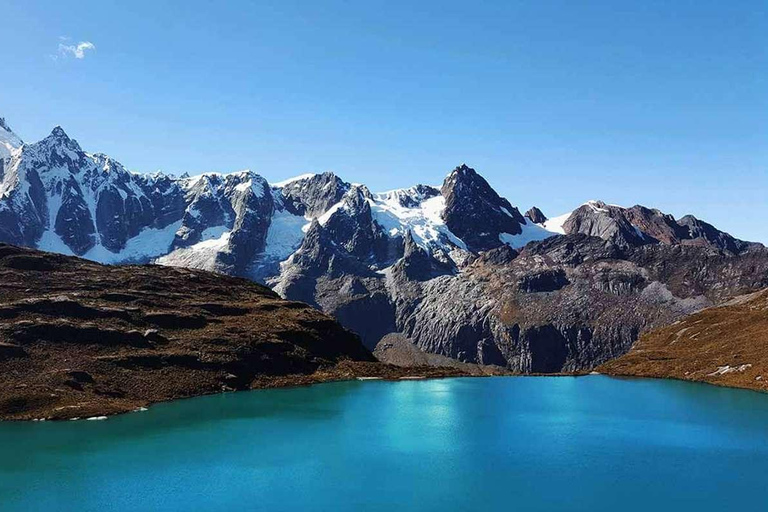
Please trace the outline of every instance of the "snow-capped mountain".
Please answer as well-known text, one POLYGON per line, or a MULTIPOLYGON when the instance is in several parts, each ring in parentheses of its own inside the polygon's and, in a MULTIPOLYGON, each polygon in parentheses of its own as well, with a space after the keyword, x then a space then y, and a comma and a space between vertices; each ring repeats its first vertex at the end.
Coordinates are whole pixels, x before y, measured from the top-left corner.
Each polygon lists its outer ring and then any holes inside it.
POLYGON ((624 208, 593 200, 566 214, 550 219, 535 206, 523 214, 473 169, 463 164, 449 173, 440 187, 422 185, 377 194, 330 173, 304 175, 273 185, 252 171, 179 177, 131 172, 107 155, 87 153, 58 126, 42 141, 25 144, 0 120, 0 241, 83 257, 105 263, 146 262, 198 268, 247 277, 269 284, 284 297, 307 302, 334 315, 344 324, 361 334, 370 348, 391 332, 405 336, 420 348, 468 361, 501 364, 524 372, 587 367, 629 347, 642 328, 673 319, 691 309, 715 302, 728 291, 745 291, 768 281, 761 269, 768 266, 768 254, 761 245, 740 241, 689 215, 680 219, 640 206, 624 208), (689 288, 671 289, 677 282, 665 265, 674 260, 702 268, 681 280, 689 288), (636 310, 643 301, 648 302, 645 314, 608 312, 619 303, 636 310), (623 297, 612 302, 600 299, 605 293, 623 297), (539 360, 554 350, 555 360, 539 360))
POLYGON ((336 242, 375 269, 393 263, 406 233, 411 232, 416 243, 437 257, 465 259, 467 253, 508 243, 518 247, 530 240, 552 235, 538 228, 534 237, 523 235, 527 220, 470 168, 462 165, 449 175, 442 189, 423 185, 374 195, 365 186, 349 184, 331 173, 302 176, 271 186, 262 177, 250 171, 177 178, 160 174, 143 175, 132 173, 106 155, 87 153, 58 126, 46 139, 25 146, 11 131, 4 131, 5 163, 0 204, 4 216, 0 240, 110 263, 156 260, 164 264, 191 266, 265 279, 277 275, 279 264, 298 249, 313 219, 332 230, 336 242), (483 223, 484 229, 475 236, 472 223, 483 223))

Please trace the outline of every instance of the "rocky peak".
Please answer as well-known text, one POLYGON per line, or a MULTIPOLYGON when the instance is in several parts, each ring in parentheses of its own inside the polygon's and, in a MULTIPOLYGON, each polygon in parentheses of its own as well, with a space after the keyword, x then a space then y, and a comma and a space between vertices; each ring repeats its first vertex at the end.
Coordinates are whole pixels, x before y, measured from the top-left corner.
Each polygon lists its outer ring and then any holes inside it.
POLYGON ((77 141, 69 137, 66 133, 60 126, 56 126, 52 131, 49 136, 41 141, 50 147, 55 147, 64 148, 78 152, 83 152, 77 141))
POLYGON ((548 219, 538 207, 534 206, 525 213, 525 217, 529 219, 534 223, 538 224, 542 224, 548 220, 548 219))
POLYGON ((343 199, 344 207, 349 213, 351 215, 361 215, 370 216, 370 205, 367 200, 373 198, 368 188, 363 185, 353 185, 351 189, 346 193, 343 199))
POLYGON ((499 196, 482 176, 463 163, 451 172, 442 184, 441 193, 445 199, 445 207, 442 217, 449 229, 466 243, 468 248, 473 251, 479 251, 491 249, 502 245, 498 235, 505 233, 513 235, 520 234, 525 221, 519 211, 505 199, 499 196))
POLYGON ((692 215, 687 215, 676 221, 685 231, 685 235, 681 241, 684 243, 688 242, 693 245, 706 245, 734 253, 738 253, 749 245, 749 243, 736 239, 729 234, 719 230, 712 225, 699 219, 692 215))
POLYGON ((422 251, 421 249, 415 241, 412 234, 410 229, 404 234, 404 243, 403 258, 408 258, 422 251))
POLYGON ((563 228, 566 234, 572 234, 579 233, 608 240, 620 246, 639 246, 649 241, 642 232, 631 223, 627 217, 625 208, 613 205, 609 205, 602 201, 596 200, 591 200, 576 209, 564 223, 563 228))
POLYGON ((57 138, 62 139, 69 140, 69 137, 60 125, 57 125, 52 131, 50 135, 57 138))
POLYGON ((65 167, 72 173, 77 173, 87 165, 86 156, 79 145, 76 140, 70 138, 59 125, 52 130, 50 135, 38 142, 24 147, 35 162, 35 167, 39 168, 44 171, 48 169, 65 167))
POLYGON ((329 236, 338 247, 342 248, 348 253, 361 260, 374 265, 390 260, 392 255, 390 248, 393 242, 383 231, 373 217, 370 203, 372 196, 366 187, 359 185, 353 185, 330 215, 326 218, 321 219, 329 236))
POLYGON ((404 236, 404 248, 402 258, 393 266, 393 275, 403 274, 408 280, 419 281, 425 281, 441 275, 451 274, 454 270, 451 265, 436 260, 416 243, 410 230, 407 230, 404 236))
POLYGON ((283 204, 287 211, 295 215, 305 216, 311 218, 318 217, 327 211, 332 206, 339 202, 350 189, 351 185, 345 182, 331 172, 324 173, 293 181, 280 188, 283 204))
MULTIPOLYGON (((367 276, 371 274, 370 270, 355 259, 350 257, 347 252, 339 247, 333 239, 331 232, 322 225, 317 219, 313 219, 307 231, 300 247, 286 262, 286 266, 297 270, 297 272, 286 272, 287 279, 275 288, 277 292, 285 294, 288 286, 303 286, 303 279, 298 280, 302 283, 291 283, 292 274, 299 274, 298 270, 302 271, 305 277, 316 277, 328 273, 332 274, 337 277, 345 273, 367 276)), ((313 303, 312 292, 305 296, 302 291, 300 300, 304 300, 313 303)))

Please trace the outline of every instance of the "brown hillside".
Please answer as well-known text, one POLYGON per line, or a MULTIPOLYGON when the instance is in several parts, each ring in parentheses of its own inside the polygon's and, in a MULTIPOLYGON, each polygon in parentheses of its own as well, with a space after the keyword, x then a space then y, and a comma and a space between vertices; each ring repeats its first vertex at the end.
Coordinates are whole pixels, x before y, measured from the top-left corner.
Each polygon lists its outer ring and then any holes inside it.
POLYGON ((267 288, 242 279, 200 271, 158 266, 105 266, 75 258, 0 244, 0 419, 62 419, 126 412, 153 402, 229 390, 306 383, 365 375, 395 376, 392 368, 376 362, 359 338, 322 313, 302 303, 285 301, 267 288))
POLYGON ((718 307, 703 310, 669 326, 643 334, 628 354, 598 367, 599 372, 616 375, 672 378, 705 382, 721 385, 768 391, 768 289, 759 292, 738 297, 718 307))

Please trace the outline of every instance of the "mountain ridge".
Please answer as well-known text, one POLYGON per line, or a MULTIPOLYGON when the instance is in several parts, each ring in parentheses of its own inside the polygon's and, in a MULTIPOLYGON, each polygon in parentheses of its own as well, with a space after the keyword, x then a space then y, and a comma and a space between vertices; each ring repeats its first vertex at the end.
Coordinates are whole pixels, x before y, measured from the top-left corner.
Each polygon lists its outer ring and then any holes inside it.
POLYGON ((768 250, 760 244, 741 241, 690 215, 679 219, 640 205, 627 208, 591 200, 567 214, 548 219, 540 209, 530 209, 525 216, 473 169, 464 163, 450 172, 440 187, 421 185, 374 194, 365 185, 346 182, 332 173, 305 175, 272 185, 251 170, 176 177, 132 173, 106 155, 87 153, 59 127, 40 142, 18 146, 4 161, 6 170, 0 189, 0 241, 88 258, 107 263, 154 262, 246 277, 268 285, 288 299, 304 301, 336 317, 345 326, 360 334, 369 350, 390 333, 399 333, 421 350, 472 363, 494 364, 525 373, 585 370, 627 351, 643 330, 677 320, 686 314, 768 285, 768 250))

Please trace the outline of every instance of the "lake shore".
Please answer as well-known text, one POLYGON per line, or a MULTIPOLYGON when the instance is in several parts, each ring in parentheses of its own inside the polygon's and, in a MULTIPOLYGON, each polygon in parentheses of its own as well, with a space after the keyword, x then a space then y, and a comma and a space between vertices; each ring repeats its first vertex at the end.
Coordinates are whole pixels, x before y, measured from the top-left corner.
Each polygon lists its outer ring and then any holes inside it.
MULTIPOLYGON (((323 367, 310 374, 264 375, 257 376, 247 387, 237 389, 225 388, 218 391, 207 388, 199 388, 169 396, 167 390, 148 388, 142 388, 145 398, 128 400, 82 402, 73 407, 58 407, 54 401, 49 407, 44 405, 31 411, 0 410, 0 421, 54 421, 84 419, 103 419, 109 416, 141 410, 153 404, 225 392, 308 386, 321 383, 356 380, 414 380, 459 377, 513 375, 497 369, 484 373, 480 371, 469 371, 452 367, 432 367, 428 366, 402 367, 383 363, 346 360, 333 366, 323 367)), ((15 389, 10 392, 20 399, 24 399, 24 394, 15 389)), ((0 399, 9 392, 0 389, 0 399)), ((29 397, 34 398, 34 391, 30 390, 29 397)))

